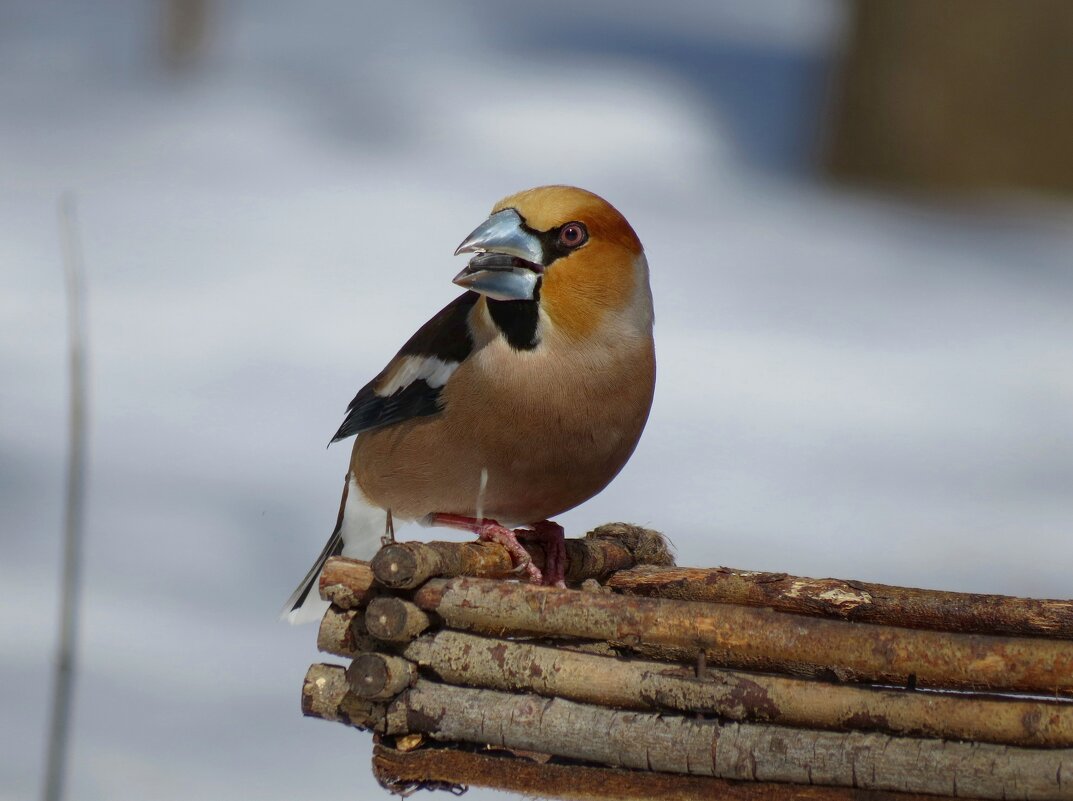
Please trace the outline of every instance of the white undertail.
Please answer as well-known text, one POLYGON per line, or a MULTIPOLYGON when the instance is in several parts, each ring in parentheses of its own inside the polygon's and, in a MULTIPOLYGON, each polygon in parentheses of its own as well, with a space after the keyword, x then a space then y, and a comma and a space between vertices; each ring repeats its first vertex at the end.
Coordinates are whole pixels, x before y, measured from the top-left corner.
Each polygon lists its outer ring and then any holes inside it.
POLYGON ((322 618, 328 607, 328 603, 320 599, 317 584, 320 574, 327 559, 338 554, 351 558, 369 560, 376 553, 387 528, 387 512, 371 504, 358 486, 354 477, 349 475, 345 491, 345 501, 336 527, 321 553, 309 571, 284 605, 280 617, 293 624, 312 622, 322 618))

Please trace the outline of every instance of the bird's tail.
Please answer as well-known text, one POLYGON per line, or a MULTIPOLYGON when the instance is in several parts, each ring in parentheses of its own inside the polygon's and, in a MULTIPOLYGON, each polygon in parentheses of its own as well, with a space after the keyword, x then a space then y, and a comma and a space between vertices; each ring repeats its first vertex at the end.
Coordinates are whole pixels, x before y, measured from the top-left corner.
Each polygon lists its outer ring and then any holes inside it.
POLYGON ((314 564, 289 598, 281 611, 280 618, 294 624, 305 623, 320 619, 328 607, 328 603, 320 599, 316 586, 324 565, 329 558, 341 554, 352 558, 369 559, 375 554, 387 525, 387 512, 371 504, 364 496, 353 477, 348 475, 342 497, 337 523, 333 532, 314 564))

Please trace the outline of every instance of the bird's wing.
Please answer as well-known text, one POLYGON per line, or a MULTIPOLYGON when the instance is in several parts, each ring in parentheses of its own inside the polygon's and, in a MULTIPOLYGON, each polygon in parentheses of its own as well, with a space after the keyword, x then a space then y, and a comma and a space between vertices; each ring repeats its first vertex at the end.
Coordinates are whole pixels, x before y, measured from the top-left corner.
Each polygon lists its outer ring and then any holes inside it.
POLYGON ((364 431, 397 423, 411 418, 435 414, 441 410, 440 393, 455 369, 472 351, 473 343, 467 322, 468 314, 481 296, 474 292, 466 292, 447 305, 422 326, 405 344, 379 375, 363 387, 349 404, 346 417, 331 441, 335 442, 364 431))

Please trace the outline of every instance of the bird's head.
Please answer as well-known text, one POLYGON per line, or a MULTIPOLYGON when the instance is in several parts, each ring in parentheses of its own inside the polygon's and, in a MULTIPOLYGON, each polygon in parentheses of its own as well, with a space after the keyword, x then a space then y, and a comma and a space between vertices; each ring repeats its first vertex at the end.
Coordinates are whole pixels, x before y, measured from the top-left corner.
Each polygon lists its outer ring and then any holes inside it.
POLYGON ((591 192, 570 186, 544 186, 514 194, 496 204, 490 216, 461 243, 454 254, 475 253, 453 282, 497 301, 525 301, 537 303, 558 328, 573 336, 583 336, 596 327, 608 312, 624 312, 642 302, 651 316, 647 269, 641 244, 629 223, 611 204, 591 192))

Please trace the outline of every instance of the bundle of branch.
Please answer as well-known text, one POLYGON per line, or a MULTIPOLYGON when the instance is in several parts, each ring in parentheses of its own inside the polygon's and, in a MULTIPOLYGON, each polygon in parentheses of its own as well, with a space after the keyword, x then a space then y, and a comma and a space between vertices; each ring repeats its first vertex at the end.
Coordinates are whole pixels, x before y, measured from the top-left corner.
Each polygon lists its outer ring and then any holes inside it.
MULTIPOLYGON (((675 569, 659 534, 617 523, 567 543, 569 590, 512 582, 510 556, 495 544, 399 543, 384 547, 370 564, 333 558, 321 577, 321 594, 333 604, 322 623, 317 644, 325 651, 352 659, 350 666, 313 665, 302 688, 304 712, 374 731, 380 744, 373 767, 383 783, 396 789, 461 783, 495 786, 531 794, 576 797, 771 798, 791 784, 813 788, 800 797, 824 799, 877 798, 909 793, 978 798, 1073 799, 1073 678, 1073 603, 958 594, 719 569, 675 569)), ((539 564, 544 554, 536 543, 526 548, 539 564)))

